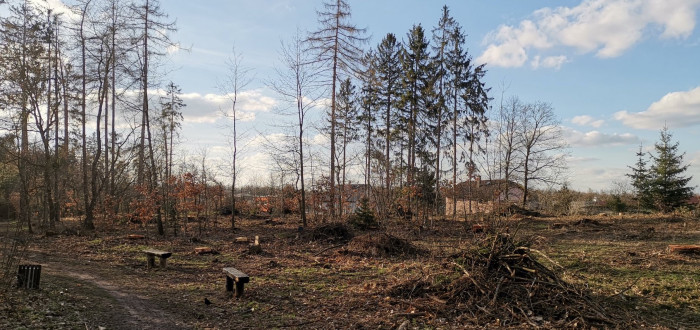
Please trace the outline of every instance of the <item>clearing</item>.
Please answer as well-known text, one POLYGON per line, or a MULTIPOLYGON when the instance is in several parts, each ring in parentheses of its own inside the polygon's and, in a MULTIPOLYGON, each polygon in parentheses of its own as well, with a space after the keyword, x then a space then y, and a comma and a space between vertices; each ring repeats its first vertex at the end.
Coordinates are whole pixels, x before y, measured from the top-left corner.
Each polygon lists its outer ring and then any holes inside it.
POLYGON ((10 290, 0 301, 0 328, 155 329, 304 328, 445 328, 490 326, 520 328, 604 327, 700 328, 700 255, 670 253, 668 244, 700 244, 700 220, 680 217, 627 215, 559 218, 517 217, 489 222, 484 231, 472 231, 474 223, 438 220, 424 225, 397 220, 382 224, 382 230, 357 231, 340 224, 322 224, 299 231, 297 218, 240 219, 235 234, 225 228, 227 219, 211 220, 201 232, 190 228, 187 235, 159 237, 153 230, 127 225, 101 224, 96 232, 78 232, 78 224, 66 220, 55 233, 31 235, 21 263, 42 264, 41 290, 10 290), (224 267, 234 267, 251 276, 242 297, 237 299, 225 291, 224 267), (172 252, 165 268, 147 268, 146 257, 141 251, 148 248, 172 252), (252 249, 250 245, 258 235, 261 249, 252 249), (145 238, 129 239, 129 234, 140 234, 145 238))

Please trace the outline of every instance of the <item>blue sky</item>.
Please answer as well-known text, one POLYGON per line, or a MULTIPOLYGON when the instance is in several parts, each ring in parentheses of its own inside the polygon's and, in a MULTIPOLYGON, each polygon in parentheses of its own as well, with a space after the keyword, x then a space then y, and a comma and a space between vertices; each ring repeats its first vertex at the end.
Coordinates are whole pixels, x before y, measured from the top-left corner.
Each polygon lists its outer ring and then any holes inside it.
MULTIPOLYGON (((700 186, 700 74, 700 30, 697 23, 700 0, 478 1, 474 0, 435 1, 419 0, 350 0, 354 24, 367 29, 372 38, 367 47, 373 47, 390 31, 403 40, 413 24, 422 24, 428 32, 437 24, 443 5, 448 5, 452 15, 468 34, 467 44, 473 59, 487 65, 486 81, 496 106, 502 96, 516 96, 527 102, 542 101, 551 103, 561 121, 570 150, 568 181, 577 190, 609 190, 617 182, 628 181, 624 175, 635 161, 635 153, 641 143, 646 150, 651 150, 663 125, 669 127, 689 163, 694 186, 700 186)), ((289 41, 298 28, 302 31, 316 29, 316 9, 321 7, 321 0, 161 0, 162 9, 177 21, 178 31, 171 36, 181 47, 170 49, 163 69, 168 72, 163 84, 170 80, 181 86, 186 107, 180 149, 183 157, 201 157, 205 150, 210 163, 227 164, 229 130, 220 110, 227 108, 228 100, 217 86, 226 76, 226 61, 232 54, 233 45, 242 58, 242 65, 250 68, 254 78, 240 96, 240 130, 245 132, 241 175, 244 182, 267 182, 266 167, 270 162, 260 143, 262 135, 273 141, 281 135, 277 124, 287 121, 273 111, 283 105, 264 83, 275 78, 273 69, 278 57, 281 39, 289 41)), ((310 140, 321 146, 326 141, 317 133, 311 132, 310 140)), ((213 166, 226 182, 225 166, 213 166)))
MULTIPOLYGON (((392 1, 350 1, 354 22, 361 27, 366 27, 373 47, 386 33, 391 32, 403 39, 413 24, 421 24, 430 31, 439 19, 442 5, 447 4, 453 16, 468 34, 468 49, 476 60, 487 64, 486 82, 496 103, 501 95, 516 96, 525 101, 543 101, 551 103, 564 126, 571 153, 568 176, 572 186, 582 191, 611 189, 614 182, 626 180, 627 166, 634 163, 639 144, 650 150, 664 124, 668 125, 691 167, 689 174, 694 176, 693 185, 700 185, 700 150, 698 146, 700 121, 700 33, 697 23, 700 0, 651 1, 417 1, 397 0, 392 1)), ((167 65, 173 69, 169 77, 181 86, 188 104, 183 132, 183 148, 209 149, 213 158, 221 156, 226 144, 224 120, 218 116, 217 107, 224 105, 216 83, 225 77, 225 60, 232 55, 233 45, 242 56, 243 64, 253 70, 255 77, 243 95, 243 111, 249 115, 242 125, 252 132, 275 135, 275 128, 269 124, 279 120, 272 110, 278 104, 274 94, 265 87, 265 81, 274 78, 272 69, 277 59, 281 40, 289 40, 297 29, 307 30, 316 28, 316 11, 321 1, 298 0, 225 1, 220 0, 194 1, 162 0, 162 8, 176 20, 179 30, 173 37, 186 50, 173 51, 167 65)), ((251 172, 259 172, 266 156, 252 149, 246 156, 251 172)))

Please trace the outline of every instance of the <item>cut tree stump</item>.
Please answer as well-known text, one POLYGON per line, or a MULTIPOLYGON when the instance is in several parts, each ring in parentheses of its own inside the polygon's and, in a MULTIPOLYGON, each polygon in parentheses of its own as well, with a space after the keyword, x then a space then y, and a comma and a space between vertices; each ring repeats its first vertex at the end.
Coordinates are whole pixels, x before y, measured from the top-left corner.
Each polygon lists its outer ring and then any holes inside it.
POLYGON ((214 250, 212 248, 208 247, 197 247, 193 250, 195 250, 195 254, 199 255, 204 254, 213 254, 214 252, 214 250))
POLYGON ((259 243, 259 236, 255 236, 255 240, 253 244, 249 246, 249 253, 252 254, 259 254, 263 253, 262 248, 259 243))
POLYGON ((127 237, 128 239, 133 240, 140 239, 144 239, 145 237, 144 235, 136 234, 129 234, 127 237))
POLYGON ((669 250, 671 253, 688 254, 699 254, 700 256, 700 245, 669 245, 669 250))

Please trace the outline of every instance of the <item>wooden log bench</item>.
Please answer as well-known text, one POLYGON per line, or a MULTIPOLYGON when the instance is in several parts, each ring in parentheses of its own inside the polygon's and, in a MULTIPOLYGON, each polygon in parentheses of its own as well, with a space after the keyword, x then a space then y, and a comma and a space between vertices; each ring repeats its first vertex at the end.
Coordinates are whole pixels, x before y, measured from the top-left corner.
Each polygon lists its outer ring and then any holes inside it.
POLYGON ((226 277, 226 291, 229 292, 233 291, 234 289, 233 283, 235 282, 235 296, 240 297, 243 293, 244 288, 244 284, 249 282, 249 276, 237 269, 232 267, 227 267, 222 269, 226 277))
POLYGON ((172 252, 163 251, 159 250, 151 249, 147 249, 142 251, 147 256, 147 260, 148 268, 153 268, 155 265, 155 258, 157 255, 160 259, 160 267, 165 269, 166 265, 166 261, 171 255, 172 257, 172 252))

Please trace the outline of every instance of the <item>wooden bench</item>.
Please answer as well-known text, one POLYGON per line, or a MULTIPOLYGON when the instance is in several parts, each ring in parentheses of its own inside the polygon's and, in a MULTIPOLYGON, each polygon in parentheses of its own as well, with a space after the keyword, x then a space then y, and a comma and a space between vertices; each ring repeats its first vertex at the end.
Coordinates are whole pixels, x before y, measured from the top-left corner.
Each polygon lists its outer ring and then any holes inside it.
POLYGON ((244 288, 244 284, 249 282, 249 276, 237 269, 232 267, 227 267, 222 269, 226 277, 226 291, 228 292, 233 291, 233 283, 236 282, 235 291, 235 296, 240 297, 243 293, 244 288))
POLYGON ((147 249, 142 251, 147 256, 147 260, 148 268, 153 268, 155 265, 155 256, 158 256, 160 259, 160 267, 165 269, 166 265, 166 259, 172 256, 172 252, 163 251, 159 250, 151 249, 147 249))

